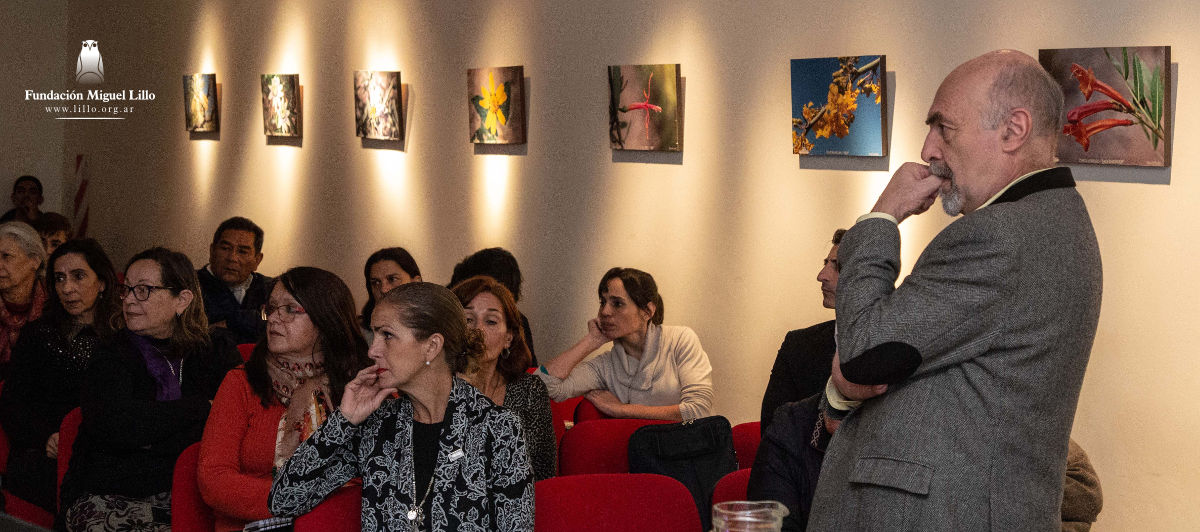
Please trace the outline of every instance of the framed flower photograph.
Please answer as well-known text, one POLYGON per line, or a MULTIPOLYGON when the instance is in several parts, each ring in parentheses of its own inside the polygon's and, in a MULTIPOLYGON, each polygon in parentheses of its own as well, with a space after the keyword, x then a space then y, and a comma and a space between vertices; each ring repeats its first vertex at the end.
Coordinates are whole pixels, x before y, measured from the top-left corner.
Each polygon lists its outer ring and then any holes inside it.
POLYGON ((398 71, 363 71, 355 71, 354 80, 355 133, 359 137, 380 140, 402 140, 404 132, 401 99, 401 77, 398 71))
POLYGON ((302 121, 299 78, 299 74, 268 74, 261 76, 261 83, 264 125, 264 132, 267 136, 300 137, 302 121))
POLYGON ((219 132, 219 110, 216 78, 215 74, 195 73, 183 76, 185 122, 185 129, 190 132, 219 132))
POLYGON ((609 109, 610 117, 610 145, 613 150, 682 151, 681 77, 679 64, 659 64, 655 65, 625 65, 608 67, 610 95, 609 109))
POLYGON ((523 83, 524 85, 523 66, 498 67, 469 69, 467 77, 470 142, 488 144, 522 144, 526 142, 526 116, 524 108, 523 83))
POLYGON ((1169 166, 1170 153, 1171 79, 1170 46, 1165 46, 1050 49, 1039 50, 1039 62, 1063 88, 1065 119, 1059 140, 1057 154, 1061 163, 1071 163, 1160 167, 1169 166))
POLYGON ((881 157, 887 155, 886 122, 886 67, 884 55, 848 56, 791 60, 792 141, 793 153, 801 155, 831 155, 881 157))

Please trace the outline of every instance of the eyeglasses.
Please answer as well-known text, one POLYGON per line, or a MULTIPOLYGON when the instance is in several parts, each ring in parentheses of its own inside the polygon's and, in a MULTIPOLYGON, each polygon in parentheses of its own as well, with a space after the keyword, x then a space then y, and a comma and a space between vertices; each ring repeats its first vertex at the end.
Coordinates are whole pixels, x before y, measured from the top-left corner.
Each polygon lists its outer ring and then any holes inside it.
POLYGON ((306 310, 297 305, 287 304, 278 306, 266 305, 262 307, 260 313, 262 320, 266 321, 272 315, 277 311, 283 311, 280 315, 280 321, 285 323, 293 321, 297 315, 306 314, 306 310))
POLYGON ((132 292, 137 301, 147 301, 154 290, 173 290, 169 287, 140 284, 133 286, 118 284, 118 292, 119 298, 123 300, 132 292))

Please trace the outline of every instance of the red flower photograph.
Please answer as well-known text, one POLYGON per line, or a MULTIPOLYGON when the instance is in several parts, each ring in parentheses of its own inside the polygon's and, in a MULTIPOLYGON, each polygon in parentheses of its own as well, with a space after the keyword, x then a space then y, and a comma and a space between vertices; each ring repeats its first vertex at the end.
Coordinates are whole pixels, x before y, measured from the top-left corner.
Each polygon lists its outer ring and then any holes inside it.
POLYGON ((1058 156, 1061 163, 1080 163, 1161 167, 1169 165, 1169 121, 1171 114, 1171 74, 1170 47, 1117 47, 1113 48, 1083 48, 1039 50, 1041 65, 1063 86, 1065 117, 1058 146, 1058 156))

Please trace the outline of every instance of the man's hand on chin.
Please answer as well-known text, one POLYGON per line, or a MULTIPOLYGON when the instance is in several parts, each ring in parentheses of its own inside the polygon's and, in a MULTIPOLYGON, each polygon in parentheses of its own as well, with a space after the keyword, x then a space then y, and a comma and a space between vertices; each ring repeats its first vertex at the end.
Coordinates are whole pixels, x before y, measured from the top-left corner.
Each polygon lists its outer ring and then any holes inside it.
POLYGON ((913 162, 905 162, 895 173, 879 197, 872 211, 890 215, 899 223, 911 215, 920 214, 929 209, 935 201, 944 180, 932 174, 926 165, 913 162))

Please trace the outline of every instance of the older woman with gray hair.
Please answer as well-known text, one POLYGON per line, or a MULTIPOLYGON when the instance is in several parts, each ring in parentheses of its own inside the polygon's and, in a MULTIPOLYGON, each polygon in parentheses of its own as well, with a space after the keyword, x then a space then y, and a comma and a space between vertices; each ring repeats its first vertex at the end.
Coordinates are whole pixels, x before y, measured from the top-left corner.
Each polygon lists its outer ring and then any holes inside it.
POLYGON ((24 222, 6 222, 0 225, 0 301, 0 361, 0 380, 6 376, 12 349, 24 325, 40 316, 47 295, 41 279, 47 256, 38 232, 24 222))

